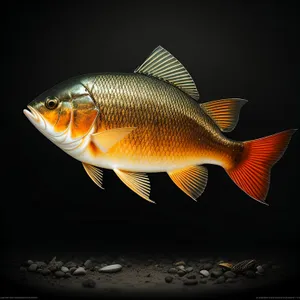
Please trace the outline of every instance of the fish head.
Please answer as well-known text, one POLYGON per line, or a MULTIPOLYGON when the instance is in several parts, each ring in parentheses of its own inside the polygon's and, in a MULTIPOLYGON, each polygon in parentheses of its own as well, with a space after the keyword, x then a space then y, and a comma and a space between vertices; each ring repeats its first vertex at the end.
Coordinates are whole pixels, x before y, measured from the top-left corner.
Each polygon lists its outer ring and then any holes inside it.
POLYGON ((28 109, 24 109, 24 114, 35 127, 44 135, 53 142, 59 146, 63 146, 80 140, 90 132, 94 124, 98 114, 98 108, 92 97, 86 87, 78 80, 70 80, 57 85, 38 96, 38 97, 28 104, 28 109))

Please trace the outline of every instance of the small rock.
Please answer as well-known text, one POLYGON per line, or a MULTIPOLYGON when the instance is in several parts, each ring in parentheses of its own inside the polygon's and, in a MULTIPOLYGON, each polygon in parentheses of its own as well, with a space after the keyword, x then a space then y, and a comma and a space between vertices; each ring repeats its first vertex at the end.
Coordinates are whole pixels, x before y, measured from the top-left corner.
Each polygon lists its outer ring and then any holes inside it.
POLYGON ((71 267, 70 270, 71 275, 77 268, 75 267, 71 267))
POLYGON ((84 267, 87 269, 91 269, 93 265, 93 262, 90 260, 86 260, 85 264, 84 262, 84 267))
POLYGON ((233 283, 236 281, 232 278, 227 278, 225 282, 228 283, 233 283))
POLYGON ((45 262, 41 261, 37 261, 36 263, 38 267, 39 268, 43 269, 47 267, 47 264, 45 262))
POLYGON ((70 269, 72 268, 76 268, 77 266, 75 262, 71 261, 70 261, 68 262, 64 265, 64 266, 70 269))
POLYGON ((65 273, 69 272, 69 269, 67 267, 63 266, 62 268, 61 266, 61 271, 65 273))
POLYGON ((65 277, 68 278, 72 277, 73 276, 69 273, 65 273, 65 277))
POLYGON ((175 266, 185 266, 186 265, 184 261, 177 261, 179 262, 175 262, 174 265, 175 266))
POLYGON ((207 277, 210 275, 209 271, 205 270, 201 270, 200 273, 202 276, 207 277))
POLYGON ((224 274, 225 278, 235 278, 236 276, 236 274, 234 272, 230 271, 226 271, 224 274))
POLYGON ((206 278, 202 278, 198 281, 202 284, 206 284, 207 283, 207 279, 206 278))
POLYGON ((27 269, 25 267, 21 266, 20 269, 21 272, 27 272, 27 269))
POLYGON ((257 271, 254 273, 259 276, 263 276, 265 274, 257 271))
POLYGON ((208 270, 212 269, 213 265, 210 263, 206 263, 203 265, 203 269, 208 270))
POLYGON ((176 273, 181 277, 183 276, 187 273, 185 271, 181 270, 180 270, 176 273))
POLYGON ((100 263, 100 268, 106 267, 108 265, 106 263, 102 263, 101 265, 100 263))
POLYGON ((193 271, 193 267, 189 267, 185 269, 186 273, 189 273, 193 271))
POLYGON ((28 267, 28 271, 33 272, 35 272, 37 269, 37 264, 32 264, 28 267))
POLYGON ((251 270, 249 270, 245 272, 245 276, 248 278, 255 278, 256 276, 255 272, 251 270))
POLYGON ((23 265, 27 267, 28 267, 34 263, 32 260, 28 260, 26 261, 25 261, 23 265))
POLYGON ((225 277, 223 276, 221 276, 217 278, 216 283, 219 284, 226 282, 225 281, 225 277))
POLYGON ((187 275, 186 278, 189 279, 196 279, 196 275, 194 274, 189 274, 191 275, 187 275))
POLYGON ((257 269, 256 267, 258 273, 264 273, 264 270, 262 266, 260 264, 258 267, 257 265, 257 269))
POLYGON ((109 273, 113 273, 121 271, 122 267, 122 265, 118 264, 112 264, 114 265, 109 265, 104 267, 99 270, 101 272, 109 273))
POLYGON ((82 267, 80 267, 76 269, 73 273, 74 276, 81 275, 86 275, 86 270, 82 267))
POLYGON ((185 270, 185 267, 182 265, 180 265, 176 267, 178 268, 176 269, 181 270, 185 270))
POLYGON ((38 268, 36 271, 36 272, 41 273, 41 271, 44 269, 38 268))
POLYGON ((84 280, 82 283, 82 286, 86 288, 94 288, 96 284, 96 283, 95 281, 91 279, 86 279, 88 280, 84 280))
POLYGON ((64 277, 65 275, 65 273, 61 271, 57 271, 54 273, 55 277, 60 278, 64 277))
POLYGON ((169 276, 165 277, 165 282, 167 283, 171 283, 173 281, 173 277, 172 276, 169 276))
POLYGON ((198 283, 199 282, 195 279, 187 279, 183 281, 184 285, 197 285, 198 283))
POLYGON ((168 273, 173 274, 177 274, 177 269, 175 268, 170 268, 168 271, 168 273))
POLYGON ((51 272, 49 269, 45 268, 46 269, 42 269, 41 274, 44 276, 46 276, 50 274, 51 272))
POLYGON ((214 268, 211 270, 210 271, 212 277, 216 277, 216 278, 221 276, 223 273, 222 269, 218 267, 216 268, 214 268))

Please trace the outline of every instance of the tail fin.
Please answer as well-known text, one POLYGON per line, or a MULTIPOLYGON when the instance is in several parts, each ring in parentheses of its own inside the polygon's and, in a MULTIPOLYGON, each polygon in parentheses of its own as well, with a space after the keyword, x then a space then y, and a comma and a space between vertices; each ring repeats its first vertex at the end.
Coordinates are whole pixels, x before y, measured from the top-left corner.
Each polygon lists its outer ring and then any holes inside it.
POLYGON ((244 148, 241 158, 237 164, 233 168, 226 170, 228 174, 231 178, 243 191, 256 200, 262 203, 267 204, 264 202, 268 192, 270 179, 270 172, 273 165, 281 158, 288 146, 290 139, 297 129, 292 129, 290 130, 283 131, 273 135, 250 141, 243 142, 244 148))

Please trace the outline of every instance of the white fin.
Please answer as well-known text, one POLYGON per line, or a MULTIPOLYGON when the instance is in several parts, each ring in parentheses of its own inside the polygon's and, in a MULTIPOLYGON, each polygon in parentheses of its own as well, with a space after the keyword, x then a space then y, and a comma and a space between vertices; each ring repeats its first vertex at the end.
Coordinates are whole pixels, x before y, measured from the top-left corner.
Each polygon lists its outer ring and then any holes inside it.
POLYGON ((202 166, 191 166, 185 168, 168 172, 168 174, 175 184, 184 192, 195 201, 203 193, 207 183, 208 172, 206 167, 202 166))
POLYGON ((102 189, 104 189, 102 185, 103 183, 103 172, 101 169, 89 164, 83 163, 82 163, 84 168, 88 175, 93 181, 96 185, 102 189))
POLYGON ((155 202, 149 199, 151 187, 150 186, 150 182, 148 177, 147 174, 143 173, 138 173, 125 171, 117 169, 114 169, 114 171, 124 184, 126 185, 132 190, 140 196, 146 200, 150 202, 155 203, 155 202))
POLYGON ((92 135, 92 140, 101 151, 105 153, 106 152, 118 142, 124 138, 133 131, 136 127, 128 127, 124 128, 117 128, 93 134, 92 135))
POLYGON ((199 98, 199 94, 196 86, 191 76, 185 68, 175 57, 162 47, 158 46, 150 55, 141 66, 140 66, 133 72, 148 75, 149 75, 165 81, 175 86, 183 91, 197 101, 199 98))

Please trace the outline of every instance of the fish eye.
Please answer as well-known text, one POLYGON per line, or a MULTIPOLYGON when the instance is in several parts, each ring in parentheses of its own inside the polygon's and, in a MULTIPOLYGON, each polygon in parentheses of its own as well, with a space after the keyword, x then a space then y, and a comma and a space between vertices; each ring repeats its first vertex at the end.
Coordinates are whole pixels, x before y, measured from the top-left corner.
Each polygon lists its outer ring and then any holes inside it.
POLYGON ((45 103, 45 105, 48 109, 52 110, 56 108, 58 106, 59 102, 60 101, 56 98, 48 98, 45 103))

